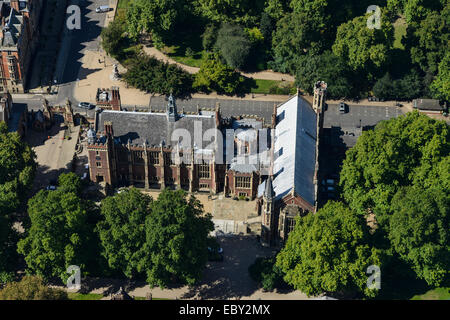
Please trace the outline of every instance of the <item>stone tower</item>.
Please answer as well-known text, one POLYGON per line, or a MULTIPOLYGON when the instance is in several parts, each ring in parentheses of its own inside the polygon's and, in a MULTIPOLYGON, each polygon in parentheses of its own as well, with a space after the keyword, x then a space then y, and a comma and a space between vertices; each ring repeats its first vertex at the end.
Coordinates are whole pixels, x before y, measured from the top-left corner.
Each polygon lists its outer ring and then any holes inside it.
POLYGON ((275 194, 273 189, 272 180, 272 176, 269 176, 266 182, 265 189, 263 195, 263 210, 262 214, 261 237, 261 244, 264 246, 271 246, 271 241, 273 234, 272 232, 274 220, 274 198, 275 194))
POLYGON ((172 94, 171 94, 168 99, 167 112, 167 117, 169 122, 175 122, 177 119, 177 110, 175 100, 172 94))
POLYGON ((327 85, 324 81, 319 81, 314 84, 314 95, 313 106, 314 110, 318 113, 322 112, 326 97, 327 85))

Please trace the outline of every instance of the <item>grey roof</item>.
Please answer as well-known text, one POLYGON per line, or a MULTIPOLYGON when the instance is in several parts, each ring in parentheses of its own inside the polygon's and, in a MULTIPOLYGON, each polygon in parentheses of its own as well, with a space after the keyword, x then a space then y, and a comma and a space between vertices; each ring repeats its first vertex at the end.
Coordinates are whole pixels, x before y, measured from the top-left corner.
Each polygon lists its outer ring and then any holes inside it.
POLYGON ((95 131, 100 132, 104 132, 104 122, 108 121, 112 122, 115 140, 119 144, 127 144, 130 139, 131 144, 137 144, 158 145, 162 143, 165 145, 176 145, 179 141, 178 137, 182 135, 184 144, 187 133, 190 134, 190 145, 193 146, 195 141, 197 148, 201 149, 212 142, 203 141, 204 134, 207 130, 216 128, 215 115, 208 116, 202 115, 179 115, 177 122, 169 122, 165 113, 117 111, 105 110, 98 114, 95 131), (201 134, 194 135, 194 127, 201 128, 201 134), (178 129, 182 130, 175 132, 178 129))
POLYGON ((439 101, 440 100, 432 99, 417 99, 413 101, 414 108, 418 108, 420 110, 431 110, 440 111, 444 110, 444 106, 441 105, 439 101))
POLYGON ((249 173, 256 172, 257 170, 256 166, 252 164, 248 164, 232 163, 230 166, 230 170, 232 170, 236 172, 245 173, 249 173))
POLYGON ((272 179, 273 178, 269 176, 267 180, 265 181, 264 196, 269 199, 271 199, 273 198, 275 194, 273 188, 272 179))
MULTIPOLYGON (((316 141, 318 137, 317 128, 317 116, 310 104, 300 97, 295 96, 277 108, 277 122, 275 130, 274 144, 273 187, 275 194, 275 199, 279 200, 289 193, 292 189, 306 201, 312 205, 315 205, 315 191, 314 180, 316 157, 316 141)), ((264 187, 261 185, 258 189, 258 196, 262 195, 264 187)))

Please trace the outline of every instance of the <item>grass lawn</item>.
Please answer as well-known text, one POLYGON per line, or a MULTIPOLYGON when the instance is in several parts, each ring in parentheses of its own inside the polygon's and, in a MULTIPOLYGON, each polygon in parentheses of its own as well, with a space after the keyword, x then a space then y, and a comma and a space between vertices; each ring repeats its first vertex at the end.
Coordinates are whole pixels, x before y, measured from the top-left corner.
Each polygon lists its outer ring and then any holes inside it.
POLYGON ((403 18, 399 18, 394 24, 394 45, 393 43, 394 48, 402 49, 403 50, 405 49, 401 42, 402 36, 406 36, 406 33, 407 25, 404 19, 403 18))
POLYGON ((176 61, 185 65, 193 67, 197 67, 200 68, 202 63, 203 63, 204 55, 205 54, 204 50, 198 51, 194 50, 192 55, 190 56, 186 56, 185 52, 186 49, 179 46, 170 46, 172 47, 167 47, 163 48, 163 52, 176 61))
POLYGON ((441 288, 438 288, 430 290, 425 293, 420 295, 416 295, 411 298, 411 300, 450 300, 450 287, 445 287, 441 288))
POLYGON ((255 79, 256 84, 256 88, 251 88, 251 93, 260 94, 285 94, 287 95, 295 93, 296 91, 295 87, 294 87, 292 82, 272 80, 269 80, 255 79), (273 88, 278 87, 279 89, 275 89, 273 88))
POLYGON ((68 293, 68 296, 70 300, 99 300, 104 297, 100 294, 90 294, 72 293, 68 293))

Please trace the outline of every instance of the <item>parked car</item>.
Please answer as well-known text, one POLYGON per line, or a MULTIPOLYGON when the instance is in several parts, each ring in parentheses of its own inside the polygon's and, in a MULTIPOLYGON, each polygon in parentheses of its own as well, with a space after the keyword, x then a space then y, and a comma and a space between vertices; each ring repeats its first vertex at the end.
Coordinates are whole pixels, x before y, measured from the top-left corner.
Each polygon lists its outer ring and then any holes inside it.
POLYGON ((213 247, 208 247, 208 260, 211 261, 223 261, 224 257, 223 256, 223 250, 221 247, 211 248, 213 247))
POLYGON ((342 115, 343 114, 347 112, 347 104, 343 102, 339 103, 339 111, 342 115))
POLYGON ((87 102, 80 102, 78 105, 79 108, 87 109, 90 110, 95 108, 95 105, 92 104, 87 102))
POLYGON ((108 12, 112 9, 107 5, 102 5, 104 6, 97 7, 95 11, 97 12, 95 13, 101 13, 108 12))
POLYGON ((51 191, 53 191, 57 189, 58 188, 54 185, 50 185, 46 187, 46 190, 51 191))

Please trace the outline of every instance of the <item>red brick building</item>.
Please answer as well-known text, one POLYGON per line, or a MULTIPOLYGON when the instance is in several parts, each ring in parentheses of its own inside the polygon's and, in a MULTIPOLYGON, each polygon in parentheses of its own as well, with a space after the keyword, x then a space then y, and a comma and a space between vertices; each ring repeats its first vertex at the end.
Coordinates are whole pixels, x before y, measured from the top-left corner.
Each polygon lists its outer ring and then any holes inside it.
POLYGON ((0 92, 24 93, 27 78, 27 74, 32 56, 38 42, 38 23, 42 4, 41 0, 12 0, 8 1, 4 0, 0 2, 0 92))
POLYGON ((242 149, 242 137, 248 140, 252 137, 258 141, 259 133, 268 131, 262 127, 262 121, 255 119, 222 119, 219 107, 214 111, 201 111, 197 114, 179 114, 174 100, 171 96, 165 113, 116 111, 97 109, 94 128, 88 131, 88 152, 90 167, 90 179, 95 182, 103 182, 112 186, 132 186, 147 189, 181 188, 190 191, 208 192, 214 194, 221 192, 231 196, 245 195, 245 197, 254 198, 260 181, 259 164, 248 164, 252 160, 249 145, 256 142, 244 141, 247 147, 242 149), (248 137, 243 136, 246 131, 248 137))

